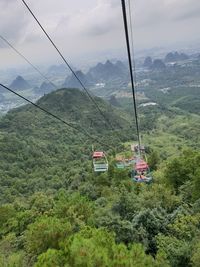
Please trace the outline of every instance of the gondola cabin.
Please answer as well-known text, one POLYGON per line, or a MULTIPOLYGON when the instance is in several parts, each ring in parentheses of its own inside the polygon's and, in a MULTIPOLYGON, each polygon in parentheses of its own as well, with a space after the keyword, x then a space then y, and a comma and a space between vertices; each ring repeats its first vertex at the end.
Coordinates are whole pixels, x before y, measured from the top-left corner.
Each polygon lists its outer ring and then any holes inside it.
POLYGON ((125 161, 123 157, 118 156, 117 158, 116 156, 116 167, 119 169, 124 169, 125 167, 125 161))
POLYGON ((139 152, 140 149, 140 152, 145 153, 145 146, 144 145, 140 145, 140 148, 139 145, 134 145, 130 148, 136 153, 140 153, 139 152))
POLYGON ((133 172, 133 180, 136 182, 145 182, 147 183, 151 181, 152 179, 150 172, 149 166, 148 165, 144 160, 140 159, 135 163, 135 166, 133 172))
POLYGON ((132 158, 125 158, 125 166, 128 167, 132 165, 134 162, 135 164, 135 159, 136 161, 135 157, 130 157, 132 158))
POLYGON ((135 158, 133 157, 129 158, 125 158, 121 156, 117 156, 119 157, 116 157, 115 162, 116 160, 116 166, 118 169, 122 169, 132 166, 133 163, 135 163, 135 158))
POLYGON ((95 172, 104 172, 108 171, 108 163, 105 153, 100 151, 97 151, 93 152, 93 157, 92 155, 93 161, 93 167, 95 172))

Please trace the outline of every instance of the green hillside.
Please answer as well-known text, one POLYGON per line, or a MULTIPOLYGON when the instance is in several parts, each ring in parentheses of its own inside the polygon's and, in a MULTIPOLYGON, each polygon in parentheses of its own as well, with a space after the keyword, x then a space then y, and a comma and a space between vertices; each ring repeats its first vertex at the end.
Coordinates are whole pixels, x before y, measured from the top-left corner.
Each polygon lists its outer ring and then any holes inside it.
POLYGON ((93 145, 98 149, 105 149, 109 152, 114 151, 116 146, 122 138, 127 141, 131 134, 126 131, 126 137, 123 133, 123 130, 119 134, 119 129, 129 129, 129 122, 123 118, 123 113, 119 116, 119 111, 114 109, 99 98, 94 98, 97 102, 108 122, 116 131, 112 130, 88 99, 84 93, 76 89, 62 89, 44 96, 39 100, 37 104, 68 122, 70 122, 77 130, 72 129, 30 105, 24 106, 11 111, 0 121, 0 146, 1 154, 0 158, 1 188, 1 202, 13 200, 16 196, 25 195, 29 195, 39 190, 55 189, 55 183, 57 184, 56 189, 62 188, 64 183, 66 183, 72 173, 81 174, 87 171, 88 165, 91 172, 90 160, 93 145), (7 190, 8 185, 12 185, 13 191, 7 190), (91 138, 84 134, 86 130, 91 138))
POLYGON ((200 155, 197 149, 200 145, 199 134, 199 116, 177 107, 165 106, 139 107, 139 114, 142 138, 148 149, 147 155, 154 179, 152 184, 136 184, 131 180, 129 170, 117 170, 114 163, 114 153, 130 153, 130 145, 135 140, 135 129, 132 125, 132 112, 125 106, 116 108, 99 98, 95 98, 107 121, 115 130, 110 129, 83 92, 76 89, 60 89, 41 98, 37 104, 74 125, 78 130, 73 130, 31 106, 27 105, 10 111, 7 115, 1 118, 0 127, 0 266, 30 267, 97 266, 130 267, 134 266, 138 267, 199 266, 200 244, 200 210, 199 206, 200 192, 200 155), (93 172, 91 158, 92 145, 97 149, 106 151, 109 161, 109 171, 98 175, 93 172), (91 135, 92 139, 83 134, 83 128, 91 135))

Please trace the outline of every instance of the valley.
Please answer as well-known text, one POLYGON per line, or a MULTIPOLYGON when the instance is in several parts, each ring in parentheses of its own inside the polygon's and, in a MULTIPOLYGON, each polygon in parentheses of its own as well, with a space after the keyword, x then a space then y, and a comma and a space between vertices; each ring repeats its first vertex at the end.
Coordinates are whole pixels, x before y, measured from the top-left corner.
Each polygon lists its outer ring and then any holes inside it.
MULTIPOLYGON (((164 69, 147 69, 142 66, 137 69, 137 100, 141 141, 145 146, 148 163, 151 169, 153 180, 151 184, 139 183, 134 182, 130 174, 132 167, 121 169, 116 168, 116 159, 120 156, 132 157, 131 145, 137 143, 131 91, 128 77, 120 77, 121 86, 117 87, 117 75, 96 80, 89 88, 106 119, 104 119, 82 90, 75 88, 64 88, 55 90, 43 84, 40 88, 29 88, 21 78, 15 80, 14 85, 20 80, 27 88, 14 87, 16 91, 33 100, 36 104, 74 126, 73 129, 58 121, 29 104, 17 102, 10 94, 0 91, 5 98, 15 104, 14 109, 10 106, 0 120, 0 266, 30 267, 55 266, 80 266, 86 260, 86 266, 134 266, 182 267, 198 266, 199 244, 199 220, 200 216, 199 209, 200 123, 198 60, 194 59, 189 65, 184 62, 177 66, 168 66, 164 69), (92 164, 92 149, 105 151, 109 164, 108 171, 98 174, 94 172, 92 164), (185 253, 192 250, 191 254, 185 253)), ((67 86, 76 86, 70 76, 65 81, 67 86)), ((111 68, 111 62, 100 65, 100 69, 107 65, 111 68)), ((95 69, 89 75, 94 75, 95 69)))

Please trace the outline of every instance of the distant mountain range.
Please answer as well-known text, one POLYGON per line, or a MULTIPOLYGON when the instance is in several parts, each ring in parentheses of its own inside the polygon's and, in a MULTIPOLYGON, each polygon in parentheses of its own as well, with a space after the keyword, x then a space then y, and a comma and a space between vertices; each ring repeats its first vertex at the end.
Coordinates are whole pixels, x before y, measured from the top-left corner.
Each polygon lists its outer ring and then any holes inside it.
POLYGON ((151 60, 153 59, 150 57, 146 57, 148 58, 145 58, 143 65, 143 67, 154 70, 162 70, 166 68, 166 66, 164 62, 160 59, 151 60))
POLYGON ((164 59, 157 59, 153 60, 150 56, 146 57, 143 64, 143 67, 154 70, 160 70, 165 68, 166 67, 165 63, 172 63, 181 61, 190 59, 188 55, 183 53, 178 53, 177 51, 175 52, 171 52, 166 55, 164 59))
POLYGON ((189 56, 183 53, 173 52, 175 53, 171 52, 167 54, 165 58, 165 62, 175 62, 189 59, 189 56))
POLYGON ((127 69, 124 64, 120 61, 117 61, 115 64, 108 60, 107 60, 105 64, 99 63, 94 67, 90 68, 90 69, 87 74, 88 75, 95 81, 98 82, 106 82, 106 81, 115 79, 119 78, 124 79, 127 74, 127 69))
MULTIPOLYGON (((126 88, 130 80, 128 68, 122 61, 110 62, 112 61, 108 60, 104 63, 98 63, 92 67, 85 73, 81 70, 75 71, 76 78, 73 73, 66 77, 66 73, 70 73, 69 72, 64 64, 58 65, 54 65, 50 66, 47 72, 47 77, 51 77, 51 79, 56 81, 57 84, 59 84, 58 88, 82 88, 81 83, 77 81, 77 77, 85 87, 90 89, 99 90, 103 90, 121 88, 126 88), (64 75, 66 78, 63 82, 63 80, 64 75)), ((186 60, 190 57, 183 53, 171 52, 166 55, 164 59, 152 59, 150 56, 145 58, 143 65, 146 68, 150 70, 157 71, 165 69, 168 63, 186 60)), ((51 83, 47 82, 43 82, 40 86, 34 87, 30 82, 26 80, 21 76, 17 76, 12 82, 9 86, 12 89, 18 91, 22 90, 33 89, 33 93, 40 96, 56 89, 51 83)), ((5 89, 1 89, 2 93, 5 89)))
MULTIPOLYGON (((72 88, 82 88, 81 84, 78 82, 77 77, 85 87, 90 88, 94 87, 98 84, 101 83, 105 84, 109 83, 111 85, 115 86, 115 84, 128 83, 129 76, 128 75, 128 70, 126 66, 120 61, 113 63, 108 60, 104 63, 99 63, 95 66, 90 68, 87 73, 83 73, 81 70, 75 71, 76 77, 72 74, 66 77, 63 83, 61 82, 59 87, 72 88)), ((12 89, 17 91, 31 89, 38 95, 42 95, 50 92, 56 89, 51 83, 47 82, 43 82, 40 86, 36 86, 32 85, 26 80, 21 76, 17 76, 11 83, 9 86, 12 89)), ((62 73, 60 72, 66 73, 66 65, 52 65, 48 70, 48 77, 50 73, 56 75, 56 73, 59 73, 58 76, 62 73)))
MULTIPOLYGON (((80 79, 84 86, 88 87, 93 86, 98 83, 107 83, 115 80, 119 80, 123 81, 128 79, 128 70, 126 66, 120 61, 115 62, 117 63, 112 63, 112 62, 108 60, 104 63, 106 64, 100 63, 99 63, 95 66, 89 69, 89 71, 85 74, 81 71, 80 70, 76 72, 77 77, 80 79)), ((73 87, 77 88, 81 88, 80 84, 74 76, 75 75, 70 75, 70 76, 66 78, 65 82, 63 84, 64 87, 69 87, 73 88, 73 87)))

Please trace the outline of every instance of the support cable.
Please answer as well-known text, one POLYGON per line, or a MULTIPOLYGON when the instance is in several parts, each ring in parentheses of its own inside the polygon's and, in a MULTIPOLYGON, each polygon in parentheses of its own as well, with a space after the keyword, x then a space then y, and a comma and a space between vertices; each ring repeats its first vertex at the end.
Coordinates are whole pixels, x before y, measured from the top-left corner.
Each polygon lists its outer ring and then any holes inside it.
MULTIPOLYGON (((133 70, 132 68, 133 73, 133 77, 135 81, 135 89, 136 105, 137 105, 137 91, 138 93, 137 86, 137 80, 136 67, 135 56, 135 52, 133 38, 133 26, 132 28, 133 22, 131 8, 131 0, 128 0, 129 17, 130 28, 131 44, 132 56, 133 70)), ((140 126, 139 119, 138 117, 138 122, 139 128, 140 130, 140 126)), ((140 142, 142 145, 141 140, 141 135, 140 138, 140 142)), ((137 106, 135 107, 137 108, 137 106)))
MULTIPOLYGON (((133 99, 134 109, 135 119, 137 135, 138 142, 139 148, 140 148, 141 147, 140 138, 139 127, 138 120, 138 116, 136 103, 135 90, 134 82, 132 68, 131 54, 130 50, 129 37, 127 21, 126 10, 126 5, 125 0, 121 0, 122 7, 122 11, 123 15, 124 26, 126 41, 127 50, 129 66, 129 69, 131 80, 132 93, 133 99)), ((140 153, 140 149, 139 150, 139 154, 140 153)))

